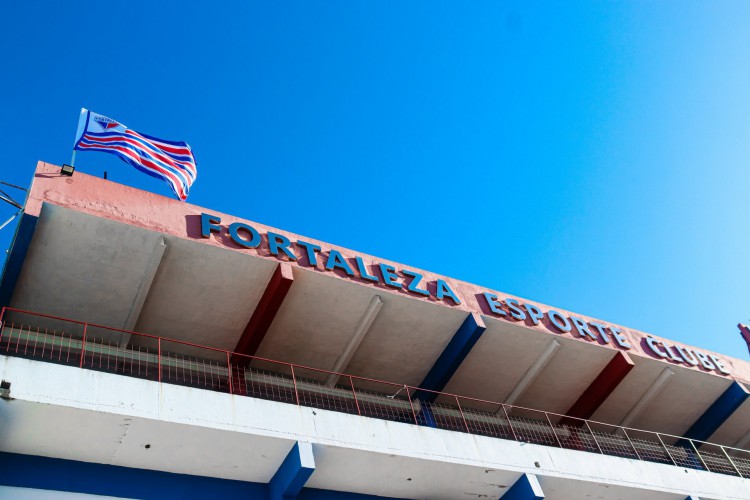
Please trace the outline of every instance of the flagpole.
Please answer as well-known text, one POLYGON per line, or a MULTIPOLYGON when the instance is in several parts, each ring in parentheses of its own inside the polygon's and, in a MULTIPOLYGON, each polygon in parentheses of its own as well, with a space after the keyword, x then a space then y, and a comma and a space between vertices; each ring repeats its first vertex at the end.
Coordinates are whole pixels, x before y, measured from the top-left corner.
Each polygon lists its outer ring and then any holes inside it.
POLYGON ((87 109, 83 108, 82 107, 79 117, 76 135, 76 139, 74 143, 74 147, 72 153, 70 165, 74 166, 76 155, 76 151, 75 147, 85 131, 86 127, 88 123, 88 117, 89 113, 87 109))

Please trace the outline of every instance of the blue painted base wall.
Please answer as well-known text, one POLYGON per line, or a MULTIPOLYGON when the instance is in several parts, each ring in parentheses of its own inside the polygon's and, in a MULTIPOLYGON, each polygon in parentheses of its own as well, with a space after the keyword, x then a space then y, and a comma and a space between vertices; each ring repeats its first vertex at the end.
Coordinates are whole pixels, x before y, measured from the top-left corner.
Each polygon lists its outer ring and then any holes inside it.
MULTIPOLYGON (((178 499, 240 498, 244 500, 269 500, 268 486, 264 484, 187 475, 66 460, 35 456, 5 453, 0 452, 0 481, 1 485, 133 498, 170 500, 178 499)), ((297 498, 303 500, 389 500, 383 497, 304 488, 297 498)))

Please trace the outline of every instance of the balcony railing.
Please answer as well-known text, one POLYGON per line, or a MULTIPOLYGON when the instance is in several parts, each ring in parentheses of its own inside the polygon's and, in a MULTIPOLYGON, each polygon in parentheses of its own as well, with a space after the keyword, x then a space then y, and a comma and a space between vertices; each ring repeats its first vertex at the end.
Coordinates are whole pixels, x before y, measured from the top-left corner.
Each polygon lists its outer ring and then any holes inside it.
POLYGON ((429 391, 415 387, 333 372, 241 354, 162 337, 128 331, 10 308, 5 308, 0 315, 0 353, 4 354, 156 381, 329 410, 422 426, 665 464, 746 478, 750 478, 750 451, 666 434, 629 428, 547 412, 452 394, 429 391))

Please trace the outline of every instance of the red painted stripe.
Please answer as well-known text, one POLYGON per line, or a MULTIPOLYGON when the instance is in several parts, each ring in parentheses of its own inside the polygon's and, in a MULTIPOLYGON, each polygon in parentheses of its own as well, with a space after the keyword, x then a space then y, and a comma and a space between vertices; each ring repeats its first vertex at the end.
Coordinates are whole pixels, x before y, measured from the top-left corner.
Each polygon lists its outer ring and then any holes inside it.
POLYGON ((747 325, 739 323, 738 327, 740 330, 741 335, 743 339, 746 343, 748 348, 749 353, 750 351, 750 327, 747 325))
MULTIPOLYGON (((95 148, 105 148, 114 149, 124 154, 143 166, 159 172, 169 179, 175 186, 179 198, 183 200, 187 197, 184 192, 181 180, 173 173, 159 166, 150 160, 140 156, 134 156, 137 154, 131 150, 116 145, 104 144, 87 145, 79 142, 78 147, 90 149, 95 148)), ((97 141, 93 139, 86 139, 95 142, 97 141)))
MULTIPOLYGON (((634 363, 628 354, 623 351, 618 351, 615 355, 573 405, 565 414, 569 416, 588 420, 634 367, 634 363)), ((572 420, 568 422, 565 418, 559 423, 570 425, 576 425, 578 421, 572 420)))
MULTIPOLYGON (((293 282, 292 268, 290 264, 281 262, 277 267, 267 286, 236 347, 234 352, 251 356, 256 354, 282 303, 293 282)), ((233 362, 241 360, 241 357, 236 357, 233 362)))

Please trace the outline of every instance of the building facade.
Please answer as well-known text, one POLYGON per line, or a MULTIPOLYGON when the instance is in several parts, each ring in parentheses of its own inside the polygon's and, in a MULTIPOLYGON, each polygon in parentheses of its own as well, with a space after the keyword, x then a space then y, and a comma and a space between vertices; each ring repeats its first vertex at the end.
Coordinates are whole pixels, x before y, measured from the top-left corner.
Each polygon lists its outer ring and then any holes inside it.
POLYGON ((486 288, 82 174, 61 175, 59 166, 39 162, 2 276, 0 348, 1 373, 0 496, 23 498, 115 497, 120 498, 221 498, 444 499, 490 498, 617 499, 750 498, 750 363, 486 288))

